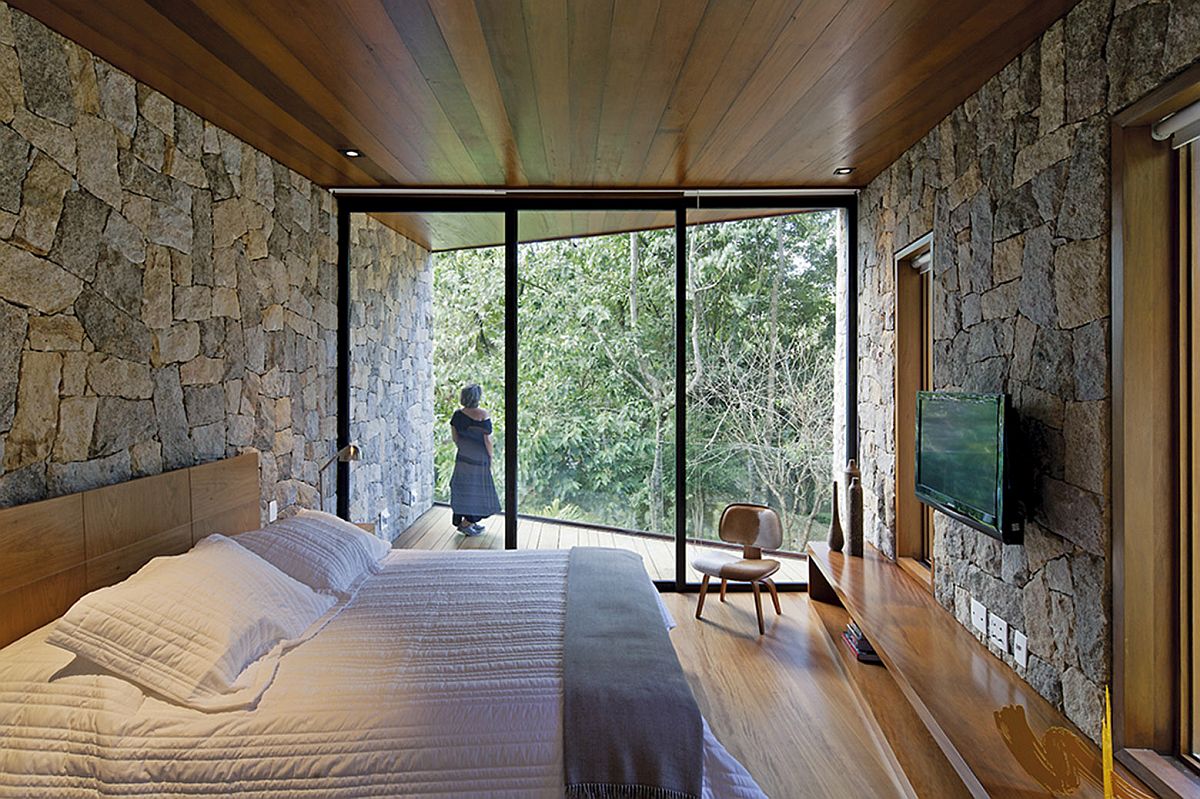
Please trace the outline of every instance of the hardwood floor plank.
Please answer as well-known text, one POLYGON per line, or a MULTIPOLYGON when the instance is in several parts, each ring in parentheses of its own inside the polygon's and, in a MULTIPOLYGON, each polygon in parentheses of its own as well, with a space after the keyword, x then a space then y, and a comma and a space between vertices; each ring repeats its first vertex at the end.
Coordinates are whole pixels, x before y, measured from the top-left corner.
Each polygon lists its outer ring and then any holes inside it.
POLYGON ((667 593, 661 596, 679 625, 670 634, 698 703, 716 737, 748 770, 767 795, 797 799, 812 797, 888 797, 913 795, 906 779, 895 771, 890 755, 882 750, 863 707, 845 675, 831 641, 805 593, 782 594, 783 616, 767 613, 766 635, 758 636, 751 595, 730 593, 727 603, 707 602, 703 620, 694 619, 695 595, 667 593))

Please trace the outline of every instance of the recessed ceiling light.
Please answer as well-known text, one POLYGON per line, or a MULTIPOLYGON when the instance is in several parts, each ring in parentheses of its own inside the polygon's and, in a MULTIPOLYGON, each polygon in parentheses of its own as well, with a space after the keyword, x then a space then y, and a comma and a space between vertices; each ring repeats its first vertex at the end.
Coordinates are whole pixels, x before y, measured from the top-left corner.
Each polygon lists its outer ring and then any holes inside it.
POLYGON ((839 167, 834 170, 834 175, 849 175, 854 171, 854 167, 839 167))
POLYGON ((339 150, 345 156, 351 158, 356 158, 361 156, 361 152, 355 149, 351 148, 339 150))

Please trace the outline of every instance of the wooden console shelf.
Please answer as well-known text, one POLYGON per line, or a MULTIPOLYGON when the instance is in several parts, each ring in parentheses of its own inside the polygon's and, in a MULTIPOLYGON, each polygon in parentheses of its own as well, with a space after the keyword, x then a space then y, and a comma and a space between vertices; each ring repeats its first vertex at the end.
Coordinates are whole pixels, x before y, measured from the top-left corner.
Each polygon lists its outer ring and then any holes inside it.
MULTIPOLYGON (((831 551, 826 544, 809 544, 809 591, 810 599, 843 609, 865 633, 887 668, 870 667, 846 657, 845 662, 858 689, 891 742, 918 795, 968 795, 979 797, 1027 797, 1057 795, 1100 797, 1099 750, 1058 711, 981 644, 915 580, 869 545, 862 559, 831 551), (1083 758, 1072 758, 1080 786, 1072 792, 1052 791, 1020 763, 1001 733, 998 712, 1007 707, 1022 707, 1032 735, 1017 749, 1031 753, 1046 742, 1046 732, 1055 726, 1078 737, 1083 758), (904 729, 913 727, 914 713, 929 735, 903 734, 904 729), (906 761, 930 764, 923 774, 914 773, 906 761), (945 784, 956 775, 962 786, 945 784), (932 751, 899 751, 905 747, 932 751), (899 696, 905 701, 886 701, 899 696)), ((841 612, 829 612, 813 603, 832 636, 840 635, 841 612)), ((1129 771, 1117 766, 1124 781, 1153 796, 1129 771)), ((844 650, 840 639, 834 645, 844 650)))

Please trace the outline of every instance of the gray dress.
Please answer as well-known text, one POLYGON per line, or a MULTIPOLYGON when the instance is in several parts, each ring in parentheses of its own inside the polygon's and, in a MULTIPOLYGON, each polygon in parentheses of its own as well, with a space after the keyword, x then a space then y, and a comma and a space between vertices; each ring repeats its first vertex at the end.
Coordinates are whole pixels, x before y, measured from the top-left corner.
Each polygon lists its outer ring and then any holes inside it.
POLYGON ((484 442, 485 436, 492 433, 493 427, 490 419, 476 420, 457 409, 449 422, 457 433, 457 455, 450 485, 452 510, 455 516, 462 516, 475 521, 500 512, 500 505, 491 470, 491 460, 484 442))

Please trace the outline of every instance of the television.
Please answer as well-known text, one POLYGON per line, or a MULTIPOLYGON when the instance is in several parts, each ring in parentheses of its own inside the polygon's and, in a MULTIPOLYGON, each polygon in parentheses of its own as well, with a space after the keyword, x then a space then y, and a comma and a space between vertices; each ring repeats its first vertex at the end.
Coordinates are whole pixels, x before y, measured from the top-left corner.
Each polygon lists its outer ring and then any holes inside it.
POLYGON ((1012 413, 1008 395, 943 392, 918 392, 916 406, 916 444, 915 493, 920 501, 1007 544, 1023 543, 1023 525, 1010 475, 1012 460, 1010 456, 1012 413))

